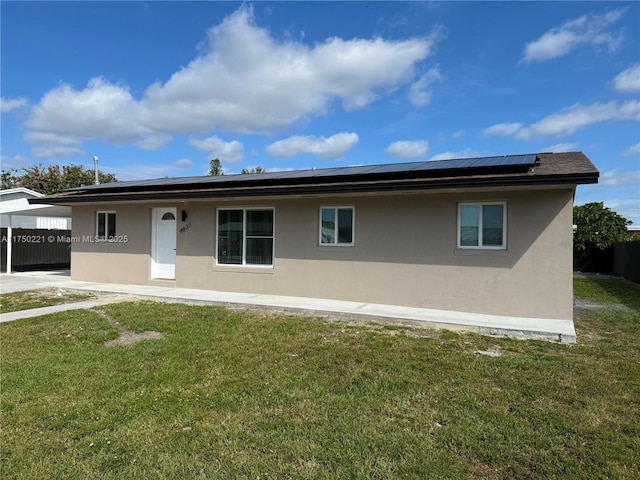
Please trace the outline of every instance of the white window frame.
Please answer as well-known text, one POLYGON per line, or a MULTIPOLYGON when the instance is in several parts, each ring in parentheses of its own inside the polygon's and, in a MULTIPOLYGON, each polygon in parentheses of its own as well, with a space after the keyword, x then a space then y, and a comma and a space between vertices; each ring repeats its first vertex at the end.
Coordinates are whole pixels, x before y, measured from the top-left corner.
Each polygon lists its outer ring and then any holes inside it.
POLYGON ((473 250, 507 250, 507 201, 483 201, 481 202, 462 202, 458 203, 457 214, 457 249, 473 250), (503 208, 502 231, 502 245, 483 245, 483 206, 489 206, 492 205, 499 205, 503 208), (479 206, 478 245, 476 246, 465 246, 461 245, 461 211, 464 206, 479 206))
MULTIPOLYGON (((96 240, 102 242, 110 242, 107 230, 108 222, 108 217, 113 214, 114 220, 114 227, 116 224, 117 218, 116 211, 96 211, 96 240), (99 221, 100 214, 105 214, 105 235, 100 237, 99 233, 99 227, 100 219, 99 221)), ((113 236, 115 237, 117 234, 117 228, 113 236)))
POLYGON ((275 215, 275 207, 225 207, 216 209, 215 255, 216 261, 216 266, 235 268, 257 268, 274 269, 276 236, 275 215), (272 238, 272 253, 271 251, 272 260, 271 264, 246 264, 247 218, 247 211, 272 211, 272 219, 273 231, 272 236, 259 236, 261 237, 252 236, 249 238, 272 238), (243 211, 242 254, 242 264, 237 264, 219 263, 219 211, 243 211))
POLYGON ((326 206, 320 206, 319 211, 319 229, 318 244, 322 247, 334 247, 355 246, 355 207, 346 205, 342 206, 324 205, 326 206), (352 213, 351 236, 351 242, 347 243, 338 243, 338 232, 339 228, 338 221, 338 210, 344 210, 346 209, 350 209, 352 213), (336 222, 334 233, 335 242, 331 243, 322 243, 322 211, 325 209, 333 209, 334 211, 336 222))

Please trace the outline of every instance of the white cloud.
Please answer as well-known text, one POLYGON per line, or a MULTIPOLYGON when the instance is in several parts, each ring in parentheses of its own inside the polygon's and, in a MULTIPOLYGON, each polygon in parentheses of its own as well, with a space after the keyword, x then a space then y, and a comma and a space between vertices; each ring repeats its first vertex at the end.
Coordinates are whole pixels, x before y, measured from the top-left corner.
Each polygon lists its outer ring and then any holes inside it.
POLYGON ((465 133, 465 130, 461 129, 456 131, 451 135, 453 139, 457 139, 462 137, 465 133))
MULTIPOLYGON (((122 168, 115 168, 107 166, 101 166, 100 169, 105 172, 114 174, 120 181, 138 180, 142 180, 158 178, 176 177, 185 176, 184 168, 188 168, 185 162, 181 161, 189 159, 181 159, 172 163, 148 165, 132 164, 122 168)), ((203 173, 204 176, 208 171, 203 173)))
POLYGON ((640 142, 631 146, 625 150, 622 154, 624 156, 629 156, 640 155, 640 142))
POLYGON ((282 158, 290 158, 298 154, 313 154, 328 159, 337 159, 341 158, 352 148, 358 143, 359 138, 357 134, 350 132, 343 132, 327 137, 305 136, 293 136, 286 139, 275 142, 266 147, 266 152, 273 157, 282 158))
POLYGON ((204 139, 190 138, 188 141, 189 145, 193 146, 202 151, 207 153, 213 158, 218 158, 221 162, 232 163, 236 163, 242 161, 244 157, 244 145, 238 141, 226 142, 215 136, 204 139))
POLYGON ((203 54, 176 73, 164 84, 156 83, 147 90, 143 102, 150 115, 149 121, 152 126, 163 130, 190 132, 206 131, 216 127, 235 133, 271 132, 304 118, 325 114, 331 99, 340 99, 346 109, 360 108, 374 101, 380 93, 410 81, 415 64, 430 55, 436 39, 426 38, 397 41, 331 38, 312 47, 289 40, 283 42, 271 37, 269 31, 254 25, 251 8, 241 8, 209 31, 208 44, 203 54))
POLYGON ((621 72, 615 77, 614 82, 615 89, 621 92, 627 93, 640 92, 640 64, 637 64, 621 72))
POLYGON ((578 104, 565 108, 559 112, 546 116, 541 120, 527 127, 519 123, 497 124, 486 128, 482 131, 486 135, 514 136, 520 139, 529 139, 533 137, 552 135, 557 136, 564 136, 572 134, 576 131, 590 125, 615 120, 640 120, 640 101, 631 100, 621 104, 617 102, 597 103, 587 106, 578 104))
MULTIPOLYGON (((290 167, 270 167, 266 170, 271 173, 278 172, 287 172, 296 170, 298 170, 290 167)), ((249 169, 258 167, 256 166, 258 165, 252 167, 248 167, 249 169)))
POLYGON ((520 123, 499 123, 486 128, 482 131, 484 135, 490 135, 509 136, 514 135, 522 129, 523 125, 520 123))
POLYGON ((428 149, 428 141, 398 141, 389 145, 384 151, 387 154, 395 157, 406 158, 419 158, 424 157, 428 149))
POLYGON ((37 105, 32 108, 30 117, 25 123, 27 130, 24 140, 33 145, 33 155, 40 157, 65 156, 81 152, 82 142, 86 140, 100 140, 120 145, 138 141, 144 149, 152 146, 156 149, 162 147, 170 137, 164 136, 164 142, 157 140, 163 137, 146 129, 140 123, 141 109, 129 93, 128 89, 112 84, 101 78, 91 79, 84 90, 78 91, 68 85, 61 85, 47 92, 37 105))
POLYGON ((540 151, 546 152, 550 152, 557 153, 575 151, 578 147, 578 143, 572 142, 564 142, 545 147, 540 151))
POLYGON ((612 199, 604 200, 604 205, 622 216, 628 220, 631 220, 634 227, 640 226, 640 198, 635 198, 631 199, 612 199))
POLYGON ((254 24, 252 8, 243 6, 210 30, 198 56, 164 82, 157 82, 149 86, 140 98, 134 98, 127 86, 113 84, 102 78, 92 78, 81 91, 65 84, 52 88, 34 107, 25 125, 28 132, 48 133, 76 139, 80 143, 86 140, 97 140, 118 144, 134 143, 143 148, 159 148, 166 144, 174 134, 205 134, 216 129, 241 134, 273 132, 295 123, 326 114, 337 99, 348 110, 364 107, 379 97, 413 81, 416 65, 431 55, 440 36, 438 31, 431 35, 404 40, 327 38, 324 42, 309 45, 288 37, 283 39, 274 38, 269 31, 254 24))
POLYGON ((614 169, 614 170, 607 171, 601 174, 598 183, 603 186, 613 186, 636 185, 640 185, 640 170, 634 171, 620 172, 614 169))
POLYGON ((193 162, 189 159, 187 158, 183 158, 178 160, 173 164, 174 167, 183 169, 193 167, 193 162))
POLYGON ((147 150, 159 150, 169 143, 171 139, 171 135, 160 133, 150 133, 146 135, 141 140, 137 142, 137 146, 142 149, 147 150))
POLYGON ((465 149, 457 151, 449 151, 438 154, 431 157, 429 161, 445 160, 454 159, 469 158, 478 157, 479 153, 474 150, 470 149, 465 149))
POLYGON ((611 52, 618 48, 622 38, 620 33, 609 31, 609 27, 617 21, 624 13, 626 9, 616 9, 601 15, 589 14, 568 21, 557 27, 552 28, 536 40, 527 44, 524 51, 522 61, 526 63, 533 61, 542 61, 560 57, 567 54, 574 49, 581 45, 604 46, 611 52))
POLYGON ((0 161, 1 169, 7 171, 13 169, 24 168, 27 164, 28 158, 21 154, 16 154, 18 155, 10 156, 4 155, 0 156, 0 161))
POLYGON ((33 145, 32 152, 35 157, 42 158, 47 158, 62 157, 77 154, 82 154, 81 141, 75 137, 48 132, 42 132, 32 131, 25 134, 25 140, 29 143, 33 145))
POLYGON ((433 67, 423 75, 411 86, 409 94, 409 99, 412 105, 416 107, 422 107, 427 106, 431 102, 432 90, 432 84, 438 81, 442 81, 442 76, 438 68, 439 67, 433 67))
POLYGON ((27 106, 28 102, 26 98, 22 97, 18 97, 10 99, 0 98, 0 113, 8 113, 14 110, 27 106))
POLYGON ((84 90, 78 91, 68 85, 61 85, 49 91, 32 110, 30 117, 25 124, 30 132, 40 132, 86 139, 98 139, 119 144, 127 143, 138 140, 145 129, 140 126, 141 109, 126 88, 112 84, 101 78, 92 78, 84 90))

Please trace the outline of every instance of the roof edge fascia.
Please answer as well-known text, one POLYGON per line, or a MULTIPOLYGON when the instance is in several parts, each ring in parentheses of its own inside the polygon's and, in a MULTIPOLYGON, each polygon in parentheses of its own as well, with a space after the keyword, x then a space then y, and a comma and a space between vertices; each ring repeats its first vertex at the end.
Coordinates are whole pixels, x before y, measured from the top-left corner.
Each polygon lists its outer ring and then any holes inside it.
POLYGON ((18 193, 25 193, 34 197, 39 198, 44 197, 47 195, 35 191, 25 187, 16 187, 8 189, 0 189, 0 196, 3 195, 18 193))
POLYGON ((592 184, 598 182, 598 172, 576 174, 537 176, 530 176, 495 178, 445 179, 427 182, 402 180, 395 182, 351 182, 327 184, 308 184, 296 186, 276 186, 231 188, 151 191, 143 192, 121 192, 74 195, 66 195, 29 199, 29 204, 46 204, 67 205, 87 203, 98 203, 130 201, 183 200, 206 198, 251 198, 267 196, 297 196, 307 194, 341 194, 368 193, 400 191, 441 189, 513 187, 539 185, 539 186, 592 184))

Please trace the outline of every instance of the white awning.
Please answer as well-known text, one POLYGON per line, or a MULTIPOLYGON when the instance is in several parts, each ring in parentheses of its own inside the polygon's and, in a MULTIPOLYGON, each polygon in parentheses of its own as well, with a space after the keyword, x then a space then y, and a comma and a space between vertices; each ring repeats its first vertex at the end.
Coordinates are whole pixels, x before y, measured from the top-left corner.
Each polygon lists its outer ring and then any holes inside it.
POLYGON ((5 215, 35 216, 38 217, 71 217, 72 208, 71 207, 59 205, 28 205, 24 206, 0 208, 0 214, 5 215))

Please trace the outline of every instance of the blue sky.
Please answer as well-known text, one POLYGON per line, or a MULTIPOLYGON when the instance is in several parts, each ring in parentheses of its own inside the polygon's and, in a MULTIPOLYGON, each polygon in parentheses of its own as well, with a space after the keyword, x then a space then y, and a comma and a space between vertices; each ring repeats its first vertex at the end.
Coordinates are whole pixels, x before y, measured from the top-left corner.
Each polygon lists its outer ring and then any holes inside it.
POLYGON ((260 164, 269 171, 551 151, 583 151, 602 172, 599 186, 579 186, 575 203, 602 201, 640 226, 640 2, 252 2, 1 2, 2 169, 21 168, 37 164, 81 164, 91 168, 93 154, 100 157, 100 168, 124 180, 206 174, 210 158, 219 157, 227 175, 260 164))

